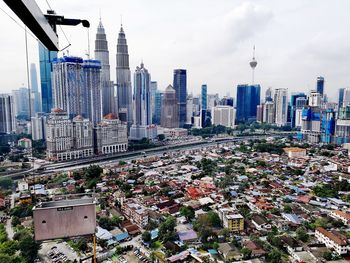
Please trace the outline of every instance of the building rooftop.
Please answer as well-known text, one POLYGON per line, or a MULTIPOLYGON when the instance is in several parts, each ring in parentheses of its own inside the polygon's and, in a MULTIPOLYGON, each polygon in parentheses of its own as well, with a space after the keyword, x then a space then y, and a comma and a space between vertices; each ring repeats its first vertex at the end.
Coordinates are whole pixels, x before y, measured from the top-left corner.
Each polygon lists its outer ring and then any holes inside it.
POLYGON ((78 206, 82 205, 95 204, 94 199, 92 198, 83 198, 81 199, 62 200, 57 201, 53 201, 40 203, 33 208, 34 209, 41 209, 56 208, 63 207, 78 206))

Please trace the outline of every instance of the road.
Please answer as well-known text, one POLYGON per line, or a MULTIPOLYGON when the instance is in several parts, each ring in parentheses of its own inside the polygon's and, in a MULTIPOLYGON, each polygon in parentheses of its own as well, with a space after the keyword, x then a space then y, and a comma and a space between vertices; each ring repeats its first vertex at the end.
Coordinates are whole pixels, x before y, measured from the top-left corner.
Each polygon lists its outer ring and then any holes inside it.
POLYGON ((290 132, 285 132, 281 133, 261 135, 255 135, 240 137, 220 137, 208 140, 204 140, 187 142, 182 143, 158 147, 137 151, 133 151, 115 154, 113 155, 95 156, 91 158, 75 160, 57 163, 43 164, 40 168, 45 170, 40 170, 39 167, 32 169, 28 171, 19 172, 14 174, 4 175, 10 177, 15 180, 18 180, 22 178, 26 175, 32 175, 39 176, 53 173, 61 171, 69 171, 78 169, 90 166, 91 164, 100 165, 107 165, 113 163, 117 161, 128 161, 138 159, 142 156, 162 155, 165 152, 169 152, 173 151, 182 150, 197 149, 218 144, 219 143, 224 143, 242 141, 250 139, 260 139, 268 137, 285 137, 291 134, 290 132))

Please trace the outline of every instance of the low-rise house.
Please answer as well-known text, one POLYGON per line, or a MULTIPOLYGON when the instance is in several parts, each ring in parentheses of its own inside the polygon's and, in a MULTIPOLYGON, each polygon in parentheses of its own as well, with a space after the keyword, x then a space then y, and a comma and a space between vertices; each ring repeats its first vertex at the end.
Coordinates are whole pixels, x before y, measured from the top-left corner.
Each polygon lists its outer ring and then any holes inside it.
POLYGON ((220 243, 219 245, 218 252, 222 255, 224 259, 228 261, 241 260, 243 256, 242 255, 241 253, 236 247, 229 243, 220 243))
POLYGON ((334 231, 328 231, 322 227, 318 227, 315 232, 315 236, 319 242, 324 244, 329 248, 333 249, 338 255, 347 254, 350 249, 348 241, 346 237, 338 232, 334 231))
POLYGON ((148 224, 148 210, 144 207, 139 204, 134 200, 130 199, 123 203, 122 207, 122 211, 125 216, 131 221, 135 223, 137 225, 142 228, 148 224))
POLYGON ((251 220, 254 225, 255 226, 257 230, 261 231, 262 230, 270 230, 271 228, 271 224, 268 223, 265 218, 259 215, 253 215, 251 220))
POLYGON ((336 210, 330 212, 330 216, 338 220, 340 220, 346 225, 350 225, 350 214, 342 211, 336 210))
POLYGON ((244 242, 244 246, 252 251, 251 256, 252 257, 263 257, 268 253, 257 244, 253 241, 249 240, 244 242))

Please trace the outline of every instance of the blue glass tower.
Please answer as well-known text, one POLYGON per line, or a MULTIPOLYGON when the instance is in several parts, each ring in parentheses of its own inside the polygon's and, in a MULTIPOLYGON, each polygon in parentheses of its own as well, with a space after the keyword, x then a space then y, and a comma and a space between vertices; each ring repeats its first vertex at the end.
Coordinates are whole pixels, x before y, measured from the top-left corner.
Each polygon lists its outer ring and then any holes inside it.
POLYGON ((345 88, 341 88, 339 89, 338 102, 338 109, 342 107, 343 107, 344 96, 345 88))
POLYGON ((43 112, 47 113, 51 112, 51 110, 53 106, 53 95, 51 74, 52 72, 52 61, 57 58, 57 52, 55 51, 50 51, 44 46, 40 43, 39 44, 39 53, 40 73, 41 91, 42 103, 42 107, 41 107, 43 112))
POLYGON ((161 91, 157 90, 156 89, 155 95, 154 106, 154 110, 155 108, 153 115, 153 123, 159 125, 161 124, 161 119, 162 105, 162 101, 163 93, 161 91))
POLYGON ((185 69, 176 69, 174 70, 173 81, 173 88, 175 89, 177 101, 178 101, 179 117, 179 127, 183 128, 186 122, 186 110, 187 90, 187 74, 185 69))
POLYGON ((290 116, 291 118, 291 127, 295 127, 295 126, 296 120, 295 122, 296 114, 296 109, 298 108, 297 103, 297 99, 299 98, 303 98, 307 99, 307 96, 303 93, 296 93, 291 95, 291 102, 290 100, 291 112, 290 116))
POLYGON ((320 77, 317 78, 317 93, 320 93, 322 96, 324 93, 324 78, 320 76, 320 77))
POLYGON ((260 85, 249 85, 246 84, 242 85, 238 85, 237 88, 237 120, 240 121, 252 121, 256 120, 257 112, 257 107, 260 103, 260 95, 261 89, 260 85))
POLYGON ((203 84, 201 88, 201 121, 202 127, 206 127, 207 109, 207 85, 205 84, 203 84))

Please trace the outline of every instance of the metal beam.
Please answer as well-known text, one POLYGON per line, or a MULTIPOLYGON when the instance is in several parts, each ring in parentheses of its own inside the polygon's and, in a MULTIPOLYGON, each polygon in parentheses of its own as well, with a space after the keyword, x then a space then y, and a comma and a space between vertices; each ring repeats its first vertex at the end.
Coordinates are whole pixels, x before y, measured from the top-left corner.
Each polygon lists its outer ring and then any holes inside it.
POLYGON ((42 12, 34 0, 3 0, 10 8, 22 21, 33 33, 46 47, 49 51, 58 51, 59 49, 58 41, 58 37, 42 12))

